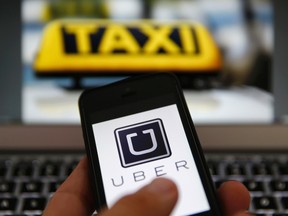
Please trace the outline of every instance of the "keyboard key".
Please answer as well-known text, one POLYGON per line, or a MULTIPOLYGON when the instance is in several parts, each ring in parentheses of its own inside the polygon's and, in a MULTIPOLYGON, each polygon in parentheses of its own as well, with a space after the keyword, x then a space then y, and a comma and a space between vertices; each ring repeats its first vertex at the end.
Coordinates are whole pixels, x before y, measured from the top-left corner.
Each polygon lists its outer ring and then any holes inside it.
POLYGON ((7 172, 7 168, 3 166, 0 165, 0 177, 5 177, 7 172))
POLYGON ((78 165, 79 161, 74 161, 69 165, 68 166, 68 167, 66 171, 66 175, 69 176, 76 167, 78 165))
POLYGON ((284 209, 288 210, 288 197, 282 197, 281 202, 283 206, 284 209))
POLYGON ((280 164, 279 167, 279 171, 281 175, 288 175, 288 163, 286 164, 280 164))
POLYGON ((12 193, 14 191, 15 187, 15 183, 10 181, 3 181, 1 182, 0 180, 0 193, 12 193))
POLYGON ((255 208, 259 210, 259 209, 264 210, 273 210, 277 209, 276 203, 274 197, 266 196, 264 197, 255 197, 254 196, 253 201, 255 208))
POLYGON ((219 174, 218 171, 218 164, 217 163, 213 161, 214 162, 208 161, 207 164, 211 175, 215 175, 214 176, 219 174))
POLYGON ((244 181, 243 183, 250 192, 264 192, 264 186, 263 182, 252 180, 248 180, 250 181, 244 181))
POLYGON ((222 184, 222 183, 226 182, 224 180, 222 181, 218 181, 220 180, 217 181, 214 183, 216 188, 219 188, 222 184))
POLYGON ((22 163, 18 163, 15 167, 13 175, 16 176, 20 177, 23 176, 29 177, 32 176, 33 172, 33 169, 32 162, 20 162, 22 163))
POLYGON ((59 175, 59 174, 61 163, 51 162, 47 162, 41 166, 40 172, 40 176, 53 176, 55 177, 59 175))
POLYGON ((64 181, 60 181, 58 182, 51 182, 49 185, 49 192, 53 193, 54 192, 58 189, 63 182, 64 181))
POLYGON ((233 175, 240 176, 245 175, 245 167, 244 169, 243 165, 237 164, 228 164, 226 168, 226 174, 229 175, 233 175))
POLYGON ((43 187, 43 183, 39 181, 34 181, 32 182, 26 182, 22 183, 21 192, 26 193, 41 193, 43 187))
POLYGON ((24 201, 23 208, 24 212, 26 210, 34 211, 32 210, 43 210, 45 208, 46 204, 46 198, 39 197, 37 198, 25 198, 24 201))
POLYGON ((0 198, 0 211, 10 211, 8 210, 12 211, 16 209, 17 201, 17 199, 15 198, 0 198))
POLYGON ((252 173, 255 175, 272 175, 272 169, 269 165, 264 163, 259 163, 261 164, 257 164, 253 165, 252 169, 252 173))
POLYGON ((273 191, 283 192, 287 191, 288 193, 288 181, 274 180, 275 181, 271 181, 270 184, 271 187, 273 191))

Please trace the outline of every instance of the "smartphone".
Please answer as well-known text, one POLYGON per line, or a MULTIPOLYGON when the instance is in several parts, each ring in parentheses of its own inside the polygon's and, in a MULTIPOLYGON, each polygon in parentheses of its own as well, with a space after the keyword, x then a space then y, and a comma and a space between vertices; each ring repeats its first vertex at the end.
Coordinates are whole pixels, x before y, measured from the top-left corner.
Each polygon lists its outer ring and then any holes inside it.
POLYGON ((172 179, 177 185, 179 192, 179 199, 171 215, 197 215, 202 216, 221 215, 218 207, 213 185, 198 138, 185 101, 182 90, 176 77, 172 74, 160 73, 126 79, 106 86, 84 91, 79 100, 79 106, 84 139, 91 170, 91 176, 97 203, 96 210, 100 210, 104 207, 110 208, 118 199, 127 194, 134 192, 157 177, 166 177, 172 179))

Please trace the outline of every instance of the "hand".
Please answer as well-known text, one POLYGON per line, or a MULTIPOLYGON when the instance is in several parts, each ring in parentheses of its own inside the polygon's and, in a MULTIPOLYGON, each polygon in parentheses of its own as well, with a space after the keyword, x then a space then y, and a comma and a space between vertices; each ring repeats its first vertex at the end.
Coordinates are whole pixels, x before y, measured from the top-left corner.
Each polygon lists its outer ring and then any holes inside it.
MULTIPOLYGON (((169 215, 177 202, 178 194, 176 186, 172 181, 162 178, 158 178, 135 193, 124 197, 117 202, 113 207, 100 213, 101 216, 125 216, 129 215, 142 216, 146 215, 165 216, 169 215)), ((81 160, 77 167, 55 193, 44 211, 43 216, 61 216, 65 215, 74 216, 80 216, 91 215, 94 210, 94 203, 91 188, 89 183, 87 157, 81 160)), ((234 181, 224 183, 219 189, 218 192, 219 199, 222 206, 223 214, 226 216, 248 216, 247 210, 249 206, 250 200, 249 192, 247 190, 241 183, 234 181)))

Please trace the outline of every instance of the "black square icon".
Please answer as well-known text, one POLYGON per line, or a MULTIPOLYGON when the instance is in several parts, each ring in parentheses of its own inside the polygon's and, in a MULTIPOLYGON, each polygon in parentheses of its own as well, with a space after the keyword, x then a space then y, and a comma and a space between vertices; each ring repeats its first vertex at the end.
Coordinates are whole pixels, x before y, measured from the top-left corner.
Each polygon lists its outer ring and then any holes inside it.
POLYGON ((152 161, 157 160, 168 157, 172 154, 171 153, 164 127, 161 119, 155 119, 148 121, 139 123, 132 125, 119 128, 114 131, 121 163, 122 167, 128 167, 152 161))

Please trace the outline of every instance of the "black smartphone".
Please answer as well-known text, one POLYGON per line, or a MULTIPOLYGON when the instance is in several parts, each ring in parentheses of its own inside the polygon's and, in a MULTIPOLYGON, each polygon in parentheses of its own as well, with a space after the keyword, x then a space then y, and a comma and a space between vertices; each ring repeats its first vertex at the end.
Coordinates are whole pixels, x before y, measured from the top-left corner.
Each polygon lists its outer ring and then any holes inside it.
POLYGON ((172 74, 161 73, 157 74, 129 78, 106 86, 84 91, 80 97, 79 104, 84 139, 91 170, 91 175, 97 203, 96 209, 99 210, 104 207, 110 208, 115 202, 124 195, 135 191, 157 177, 166 177, 172 179, 177 185, 179 192, 179 200, 171 215, 183 215, 216 216, 221 214, 218 207, 213 185, 198 138, 185 101, 182 90, 176 77, 172 74))

